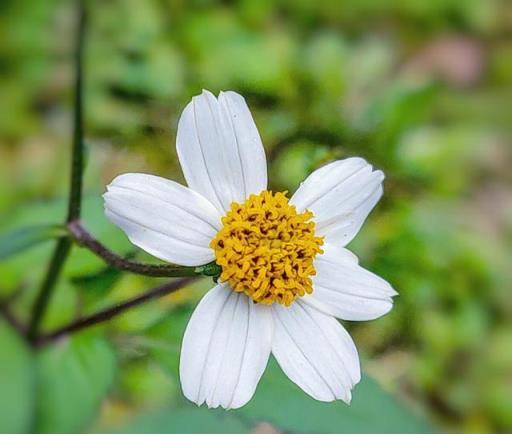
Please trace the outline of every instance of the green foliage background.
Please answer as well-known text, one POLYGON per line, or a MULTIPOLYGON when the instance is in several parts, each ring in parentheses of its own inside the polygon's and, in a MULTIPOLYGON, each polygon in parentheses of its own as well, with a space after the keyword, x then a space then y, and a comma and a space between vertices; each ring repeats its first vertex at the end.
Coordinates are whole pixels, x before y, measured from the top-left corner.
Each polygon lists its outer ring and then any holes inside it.
MULTIPOLYGON (((134 253, 133 247, 103 216, 101 194, 115 174, 140 170, 183 181, 173 148, 177 121, 186 102, 203 88, 215 91, 231 89, 246 95, 269 155, 272 187, 292 191, 307 174, 330 159, 361 155, 387 174, 384 198, 350 247, 360 255, 362 264, 388 279, 400 294, 390 315, 373 322, 347 324, 361 352, 365 370, 379 382, 367 378, 355 389, 353 406, 317 404, 300 393, 272 364, 252 402, 239 412, 200 411, 184 403, 176 374, 181 334, 193 306, 211 283, 205 280, 174 295, 146 305, 93 330, 33 354, 6 324, 0 323, 0 434, 144 433, 272 433, 367 434, 429 432, 425 417, 443 432, 504 433, 512 431, 512 156, 511 137, 512 113, 512 4, 504 0, 397 0, 296 1, 130 0, 89 0, 90 21, 86 61, 86 135, 88 158, 85 187, 84 222, 93 234, 119 253, 134 253)), ((0 235, 22 226, 59 223, 64 216, 69 160, 71 117, 73 3, 65 0, 25 1, 4 0, 0 5, 0 235)), ((49 330, 77 316, 136 294, 155 284, 155 279, 126 275, 107 268, 87 251, 74 249, 44 324, 49 330)), ((25 322, 51 250, 51 241, 10 257, 11 242, 0 245, 0 297, 16 295, 13 310, 25 322)), ((16 239, 14 250, 52 233, 29 232, 16 239)))

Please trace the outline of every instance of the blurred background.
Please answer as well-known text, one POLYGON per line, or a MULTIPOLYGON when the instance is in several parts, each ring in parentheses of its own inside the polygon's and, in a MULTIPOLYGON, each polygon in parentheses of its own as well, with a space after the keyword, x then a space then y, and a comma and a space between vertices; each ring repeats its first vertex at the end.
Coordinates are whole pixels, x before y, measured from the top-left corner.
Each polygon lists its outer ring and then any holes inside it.
MULTIPOLYGON (((301 392, 271 362, 253 401, 241 410, 231 412, 199 410, 183 401, 177 376, 180 339, 194 304, 213 283, 205 279, 175 294, 144 305, 108 323, 33 353, 10 327, 0 320, 0 433, 76 434, 80 433, 275 434, 282 433, 359 434, 462 433, 512 433, 512 3, 505 0, 422 0, 225 1, 203 0, 90 0, 86 50, 85 93, 87 160, 83 222, 94 235, 117 252, 146 260, 103 215, 101 193, 114 176, 127 171, 147 172, 183 181, 174 149, 177 120, 186 103, 203 88, 213 91, 236 90, 246 97, 267 150, 272 188, 293 191, 312 170, 333 159, 361 155, 386 173, 385 196, 350 247, 360 256, 362 265, 389 280, 400 294, 390 315, 367 323, 345 323, 360 350, 366 376, 355 390, 353 405, 316 403, 301 392)), ((0 235, 27 224, 60 223, 65 216, 72 120, 74 3, 66 0, 26 1, 2 0, 0 10, 0 235)), ((109 268, 84 249, 73 249, 43 325, 47 331, 85 314, 140 293, 162 280, 125 274, 109 268)), ((21 322, 25 322, 52 249, 51 241, 11 256, 0 252, 0 295, 21 322)))

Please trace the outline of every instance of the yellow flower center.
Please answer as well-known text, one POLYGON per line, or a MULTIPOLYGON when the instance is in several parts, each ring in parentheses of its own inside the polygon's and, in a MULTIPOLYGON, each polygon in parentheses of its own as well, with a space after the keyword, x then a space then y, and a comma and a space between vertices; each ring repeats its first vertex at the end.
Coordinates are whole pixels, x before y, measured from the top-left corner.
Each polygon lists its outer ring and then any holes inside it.
POLYGON ((229 283, 234 291, 244 293, 258 303, 269 304, 276 302, 289 306, 297 297, 313 292, 311 276, 316 274, 313 263, 315 256, 323 252, 320 247, 323 243, 323 237, 315 237, 315 224, 312 220, 313 214, 310 210, 299 214, 294 206, 289 204, 286 193, 264 191, 257 195, 252 195, 242 204, 234 202, 227 213, 222 219, 223 227, 211 241, 210 247, 214 249, 217 263, 222 269, 220 280, 229 283))

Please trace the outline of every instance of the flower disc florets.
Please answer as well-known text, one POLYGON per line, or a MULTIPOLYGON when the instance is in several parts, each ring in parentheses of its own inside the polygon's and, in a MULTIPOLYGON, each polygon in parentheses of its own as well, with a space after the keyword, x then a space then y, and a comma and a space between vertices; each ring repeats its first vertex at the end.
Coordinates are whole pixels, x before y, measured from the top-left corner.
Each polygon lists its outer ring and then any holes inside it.
POLYGON ((323 252, 320 247, 323 243, 323 237, 315 237, 315 224, 312 220, 313 213, 309 211, 298 213, 295 207, 289 203, 285 193, 274 193, 266 190, 257 195, 252 195, 242 204, 234 202, 222 220, 223 227, 211 241, 210 247, 214 249, 217 263, 222 269, 220 280, 229 283, 233 290, 244 293, 258 303, 269 304, 276 302, 289 306, 297 297, 313 292, 311 276, 316 274, 313 262, 316 255, 323 252))

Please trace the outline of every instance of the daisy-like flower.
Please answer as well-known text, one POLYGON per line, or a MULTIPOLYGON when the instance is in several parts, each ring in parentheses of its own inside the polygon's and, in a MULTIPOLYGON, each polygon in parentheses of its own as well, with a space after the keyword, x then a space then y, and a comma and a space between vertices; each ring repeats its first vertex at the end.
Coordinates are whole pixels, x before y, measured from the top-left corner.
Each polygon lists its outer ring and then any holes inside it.
POLYGON ((250 400, 272 353, 286 375, 309 395, 320 401, 342 400, 350 403, 351 389, 360 381, 360 366, 357 350, 350 336, 336 318, 347 320, 371 320, 386 314, 392 307, 392 297, 397 294, 386 281, 359 266, 357 256, 344 248, 354 237, 381 196, 384 175, 360 158, 351 158, 330 163, 313 172, 288 200, 286 193, 267 191, 267 171, 264 149, 254 121, 243 97, 233 92, 221 92, 217 98, 207 90, 195 97, 182 112, 177 131, 177 153, 188 187, 156 176, 132 173, 120 175, 110 184, 104 197, 106 214, 110 220, 121 228, 135 245, 161 260, 187 266, 199 266, 215 262, 220 270, 217 283, 201 300, 190 318, 183 339, 180 362, 180 380, 185 397, 200 405, 204 403, 209 407, 239 408, 250 400))

